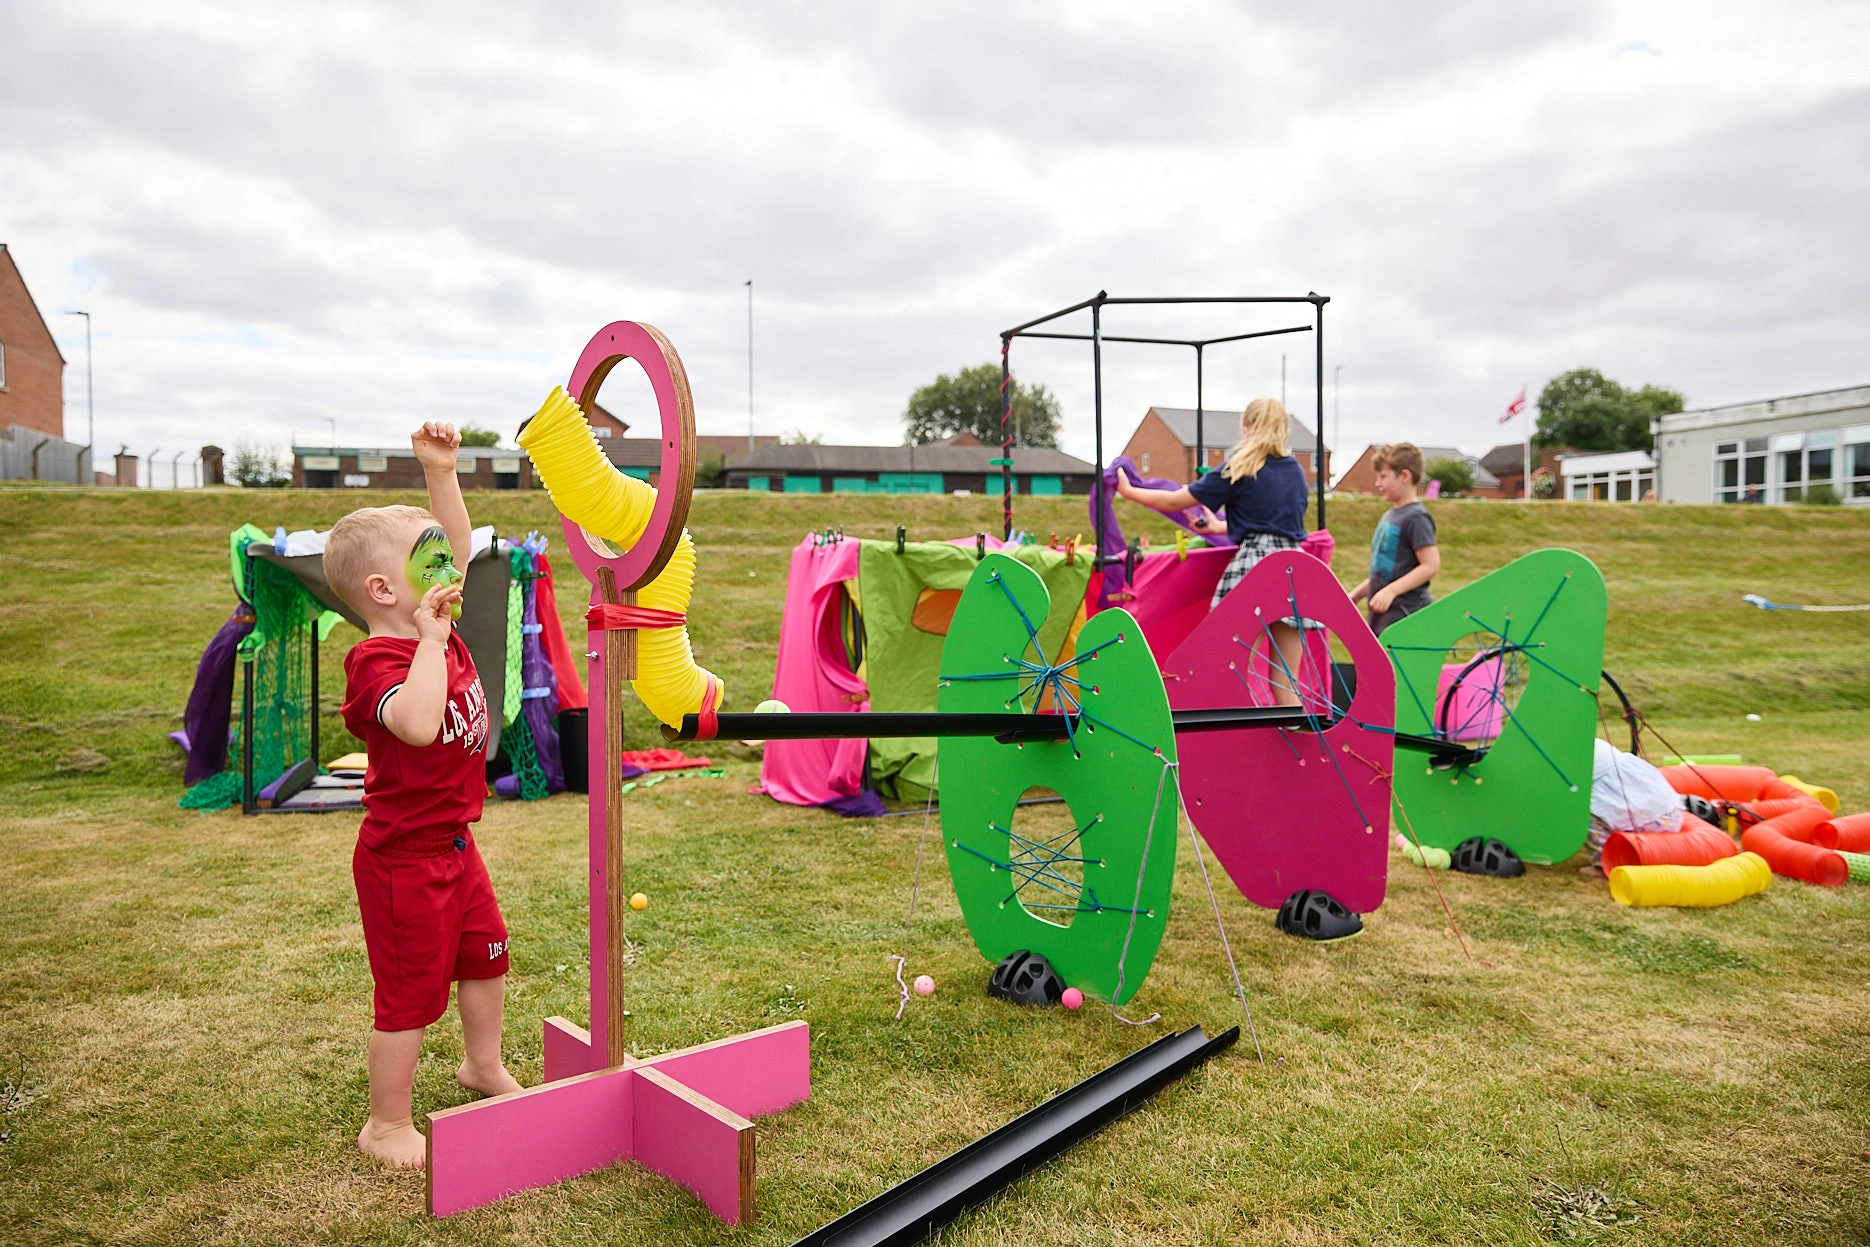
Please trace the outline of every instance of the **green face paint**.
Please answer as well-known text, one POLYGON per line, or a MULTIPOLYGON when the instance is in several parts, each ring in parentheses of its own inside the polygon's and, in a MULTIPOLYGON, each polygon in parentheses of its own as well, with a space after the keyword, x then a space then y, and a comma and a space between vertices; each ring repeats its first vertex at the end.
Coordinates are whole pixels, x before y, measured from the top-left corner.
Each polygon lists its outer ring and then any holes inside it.
MULTIPOLYGON (((465 577, 454 565, 452 548, 441 526, 430 526, 419 534, 414 544, 407 565, 409 582, 418 594, 425 594, 436 586, 460 585, 465 577)), ((461 616, 461 602, 454 602, 451 609, 451 617, 458 620, 461 616)))

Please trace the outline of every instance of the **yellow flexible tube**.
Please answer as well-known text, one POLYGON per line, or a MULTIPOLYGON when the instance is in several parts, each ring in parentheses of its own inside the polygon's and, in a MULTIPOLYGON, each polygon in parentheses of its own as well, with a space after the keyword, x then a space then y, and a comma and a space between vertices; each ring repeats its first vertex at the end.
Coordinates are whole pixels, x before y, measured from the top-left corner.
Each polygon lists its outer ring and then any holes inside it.
POLYGON ((1702 866, 1664 865, 1619 866, 1611 872, 1609 883, 1613 899, 1626 906, 1712 907, 1729 904, 1770 887, 1773 873, 1766 860, 1754 852, 1745 852, 1702 866))
MULTIPOLYGON (((562 387, 555 389, 516 440, 530 457, 556 508, 587 531, 628 550, 643 536, 656 500, 656 491, 645 482, 621 474, 604 455, 581 409, 562 387)), ((677 726, 684 714, 700 712, 711 682, 716 688, 714 703, 717 708, 724 698, 724 686, 718 677, 696 665, 685 627, 638 631, 638 675, 632 686, 647 709, 662 722, 677 726)), ((636 590, 638 606, 686 614, 693 587, 697 552, 685 529, 674 552, 656 579, 636 590)))
POLYGON ((1784 775, 1779 777, 1782 782, 1813 797, 1826 807, 1829 812, 1836 815, 1839 805, 1839 799, 1835 791, 1823 786, 1806 783, 1793 775, 1784 775))

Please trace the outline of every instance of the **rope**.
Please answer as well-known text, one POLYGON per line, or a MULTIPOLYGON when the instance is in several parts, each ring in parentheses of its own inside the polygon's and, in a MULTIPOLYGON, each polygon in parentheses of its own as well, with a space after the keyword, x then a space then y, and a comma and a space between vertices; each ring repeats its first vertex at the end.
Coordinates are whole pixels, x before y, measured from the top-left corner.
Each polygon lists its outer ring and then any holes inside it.
POLYGON ((939 779, 939 755, 934 763, 915 869, 901 952, 891 958, 896 964, 894 973, 902 996, 894 1019, 899 1021, 909 1001, 909 989, 903 979, 903 975, 913 922, 924 858, 929 823, 939 779))
POLYGON ((1148 1018, 1137 1021, 1125 1017, 1117 1011, 1114 999, 1122 996, 1127 956, 1135 928, 1142 889, 1147 868, 1155 823, 1166 778, 1174 765, 1164 759, 1150 818, 1146 828, 1146 836, 1126 935, 1119 955, 1117 981, 1109 1011, 1114 1018, 1128 1025, 1138 1026, 1150 1024, 1160 1019, 1160 1012, 1153 1012, 1148 1018))
MULTIPOLYGON (((1244 989, 1218 907, 1218 903, 1205 862, 1192 818, 1188 819, 1188 831, 1211 907, 1239 1000, 1260 1065, 1265 1066, 1264 1056, 1244 993, 1244 989)), ((1182 805, 1179 792, 1179 763, 1168 764, 1177 769, 1178 785, 1178 807, 1182 805)), ((1187 813, 1183 807, 1180 813, 1187 813)))
POLYGON ((1870 610, 1870 604, 1840 605, 1801 605, 1777 603, 1756 594, 1745 594, 1742 600, 1763 610, 1776 611, 1797 611, 1823 613, 1861 612, 1870 610))

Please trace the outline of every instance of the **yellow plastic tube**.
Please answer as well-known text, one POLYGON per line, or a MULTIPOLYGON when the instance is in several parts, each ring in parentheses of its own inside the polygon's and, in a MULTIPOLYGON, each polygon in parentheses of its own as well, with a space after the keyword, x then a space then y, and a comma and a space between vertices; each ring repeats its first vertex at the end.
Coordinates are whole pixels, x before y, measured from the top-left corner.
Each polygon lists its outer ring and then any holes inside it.
POLYGON ((1611 872, 1609 883, 1613 899, 1626 906, 1714 907, 1728 904, 1771 887, 1772 871, 1764 858, 1752 852, 1745 852, 1704 866, 1658 865, 1619 866, 1611 872))
MULTIPOLYGON (((656 500, 656 491, 645 482, 621 474, 604 455, 581 409, 562 387, 555 389, 516 440, 528 453, 557 510, 585 530, 626 550, 642 539, 656 500)), ((712 685, 715 708, 724 700, 724 682, 696 664, 685 626, 638 631, 638 674, 632 685, 646 708, 661 722, 678 726, 684 714, 699 713, 712 685)), ((686 614, 693 588, 697 552, 685 529, 673 554, 656 578, 636 591, 639 607, 686 614)))
POLYGON ((1836 814, 1839 804, 1839 799, 1835 791, 1825 787, 1807 783, 1792 775, 1784 775, 1779 777, 1782 782, 1811 796, 1825 806, 1830 813, 1836 814))

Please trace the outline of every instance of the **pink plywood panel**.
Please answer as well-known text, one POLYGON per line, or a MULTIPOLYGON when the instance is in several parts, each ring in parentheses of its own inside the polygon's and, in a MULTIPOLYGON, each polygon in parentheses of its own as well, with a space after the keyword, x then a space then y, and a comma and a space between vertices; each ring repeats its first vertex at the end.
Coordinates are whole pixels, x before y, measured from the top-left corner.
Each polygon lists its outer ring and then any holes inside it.
POLYGON ((731 1225, 746 1225, 753 1217, 753 1124, 656 1069, 638 1068, 635 1095, 632 1142, 635 1158, 644 1166, 694 1192, 718 1218, 731 1225))
POLYGON ((431 1215, 444 1216, 483 1205, 519 1191, 546 1185, 607 1166, 632 1155, 632 1069, 620 1066, 429 1114, 429 1198, 431 1215))
POLYGON ((1270 729, 1191 733, 1178 736, 1182 790, 1190 816, 1246 898, 1273 909, 1298 889, 1323 889, 1355 912, 1368 913, 1380 906, 1386 890, 1391 777, 1394 751, 1395 679, 1393 668, 1364 618, 1325 565, 1306 553, 1285 550, 1268 556, 1198 625, 1164 665, 1164 679, 1174 709, 1273 704, 1274 685, 1294 685, 1308 709, 1341 716, 1323 731, 1270 729), (1350 705, 1332 708, 1331 669, 1322 634, 1310 635, 1298 671, 1288 673, 1273 655, 1269 626, 1295 612, 1323 624, 1342 642, 1356 668, 1356 691, 1350 705))
POLYGON ((795 1021, 645 1059, 637 1068, 656 1068, 731 1111, 749 1118, 777 1112, 810 1097, 809 1026, 804 1021, 795 1021))
POLYGON ((549 1083, 589 1072, 602 1061, 601 1054, 593 1048, 589 1032, 564 1018, 555 1016, 546 1018, 543 1025, 542 1053, 543 1081, 549 1083))

